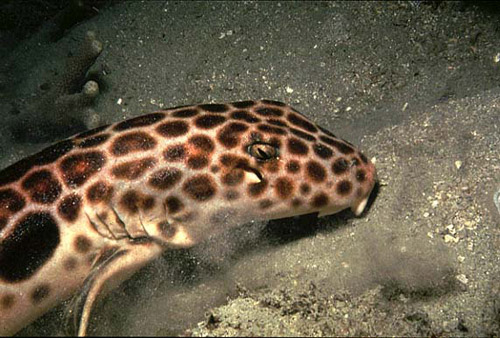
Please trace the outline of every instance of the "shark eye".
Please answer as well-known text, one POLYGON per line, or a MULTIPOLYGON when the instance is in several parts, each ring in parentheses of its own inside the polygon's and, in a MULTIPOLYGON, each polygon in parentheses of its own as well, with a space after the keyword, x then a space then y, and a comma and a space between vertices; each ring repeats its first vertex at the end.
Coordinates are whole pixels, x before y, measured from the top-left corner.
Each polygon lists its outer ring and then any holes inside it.
POLYGON ((263 161, 267 161, 278 157, 278 149, 274 146, 270 144, 264 143, 254 143, 249 146, 247 151, 251 156, 256 158, 258 160, 263 161))

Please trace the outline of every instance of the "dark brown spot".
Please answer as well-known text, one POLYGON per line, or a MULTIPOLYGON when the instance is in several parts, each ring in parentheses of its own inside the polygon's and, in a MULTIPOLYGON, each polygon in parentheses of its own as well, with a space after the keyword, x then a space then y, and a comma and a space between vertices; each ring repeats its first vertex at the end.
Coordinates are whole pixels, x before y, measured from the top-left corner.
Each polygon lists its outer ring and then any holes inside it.
POLYGON ((84 140, 77 145, 81 148, 90 148, 95 147, 102 144, 108 140, 110 136, 109 134, 101 134, 103 135, 98 135, 84 140))
POLYGON ((232 113, 231 114, 231 118, 238 120, 242 120, 249 123, 257 123, 261 121, 261 119, 260 119, 246 111, 236 111, 232 113))
POLYGON ((84 254, 88 252, 91 248, 92 247, 92 243, 90 239, 84 235, 79 235, 75 238, 74 243, 74 247, 77 252, 80 253, 84 254))
POLYGON ((105 183, 103 182, 98 182, 89 187, 89 188, 87 192, 87 198, 92 202, 106 202, 110 200, 112 196, 113 188, 105 183))
POLYGON ((168 213, 173 214, 178 212, 183 209, 184 206, 182 202, 179 198, 172 196, 170 196, 166 198, 165 203, 168 213))
POLYGON ((155 205, 156 203, 155 198, 151 196, 144 196, 141 198, 140 205, 141 209, 145 211, 151 210, 155 205))
POLYGON ((286 168, 287 172, 292 173, 298 173, 300 170, 300 166, 299 162, 293 160, 289 162, 288 162, 286 166, 286 168))
POLYGON ((156 131, 161 135, 165 137, 178 137, 183 135, 187 133, 189 129, 189 125, 184 121, 173 121, 171 122, 166 122, 160 125, 156 128, 156 131))
POLYGON ((122 156, 132 152, 146 151, 152 149, 157 145, 155 139, 144 132, 132 132, 127 134, 120 136, 113 142, 111 149, 112 153, 117 156, 122 156))
POLYGON ((136 179, 144 174, 148 170, 154 167, 156 163, 155 159, 151 157, 143 159, 131 161, 117 165, 112 168, 112 174, 117 178, 121 179, 132 180, 136 179))
POLYGON ((17 212, 23 209, 26 203, 22 195, 12 189, 8 188, 0 190, 0 214, 12 214, 17 212))
POLYGON ((276 161, 269 161, 265 163, 265 167, 264 167, 267 172, 274 173, 278 172, 280 169, 280 162, 275 160, 276 161))
POLYGON ((138 193, 137 192, 133 190, 128 190, 122 197, 120 202, 124 209, 125 209, 132 214, 134 214, 138 212, 139 208, 140 197, 138 193))
POLYGON ((279 117, 283 116, 283 112, 281 109, 277 108, 261 108, 256 110, 256 113, 262 116, 268 116, 279 117))
POLYGON ((278 101, 264 99, 260 101, 264 104, 265 104, 276 105, 274 106, 285 107, 286 105, 287 104, 278 101))
POLYGON ((205 129, 211 129, 216 127, 220 125, 226 121, 225 117, 221 115, 207 114, 208 115, 203 115, 196 118, 195 120, 195 124, 198 128, 205 129))
POLYGON ((326 171, 324 167, 319 163, 315 161, 309 161, 306 166, 306 171, 309 178, 315 182, 321 182, 325 180, 326 176, 326 171))
POLYGON ((248 159, 241 157, 229 154, 225 154, 220 157, 220 162, 223 166, 230 167, 238 167, 242 168, 248 166, 248 159))
POLYGON ((303 195, 308 195, 311 190, 311 189, 309 185, 305 183, 303 183, 302 185, 301 183, 300 190, 303 195))
POLYGON ((232 105, 236 108, 242 109, 251 107, 256 104, 255 103, 254 101, 241 101, 237 102, 232 102, 231 105, 232 105))
POLYGON ((259 201, 259 208, 263 209, 267 209, 273 205, 273 202, 271 200, 267 199, 262 199, 264 200, 259 201))
POLYGON ((313 133, 315 133, 319 130, 313 124, 302 117, 296 114, 289 114, 287 118, 291 123, 301 128, 313 133))
POLYGON ((328 159, 332 157, 333 155, 333 151, 328 147, 324 145, 319 143, 315 143, 313 146, 313 149, 316 154, 321 158, 324 159, 328 159))
POLYGON ((159 225, 157 225, 159 232, 166 238, 170 238, 174 236, 176 232, 176 227, 167 221, 163 221, 157 224, 159 225))
POLYGON ((195 135, 189 139, 189 143, 190 143, 197 148, 202 151, 209 153, 211 153, 215 148, 214 142, 207 136, 203 135, 195 135))
POLYGON ((70 256, 63 261, 63 266, 66 271, 72 271, 76 269, 78 263, 76 258, 71 256, 70 256))
POLYGON ((49 213, 43 212, 31 213, 27 215, 16 224, 12 233, 5 238, 0 246, 0 279, 10 283, 18 282, 29 278, 50 259, 60 242, 60 237, 58 225, 49 213))
POLYGON ((269 119, 266 121, 269 125, 270 124, 280 127, 286 127, 289 125, 281 120, 277 119, 269 119))
POLYGON ((364 170, 360 169, 358 169, 356 173, 356 178, 358 182, 364 182, 366 179, 366 174, 364 170))
POLYGON ((187 162, 187 166, 192 169, 201 169, 207 166, 208 166, 208 160, 206 156, 204 155, 194 155, 190 157, 189 157, 187 162))
POLYGON ((219 172, 220 168, 220 167, 216 165, 212 165, 210 168, 210 169, 212 173, 216 173, 219 172))
POLYGON ((184 159, 186 154, 185 147, 182 145, 175 145, 167 148, 164 152, 164 156, 167 161, 172 162, 179 161, 184 159))
POLYGON ((320 136, 320 139, 324 142, 337 148, 341 153, 345 154, 349 154, 354 152, 354 149, 350 146, 344 143, 332 138, 325 136, 320 136))
POLYGON ((74 222, 78 218, 81 205, 81 197, 76 194, 71 194, 63 198, 63 199, 59 204, 58 209, 59 215, 65 220, 69 222, 74 222))
POLYGON ((225 193, 225 196, 228 201, 232 201, 238 199, 240 195, 239 195, 238 191, 232 190, 230 190, 225 193))
POLYGON ((177 111, 172 114, 173 117, 184 118, 189 118, 194 116, 198 114, 199 113, 197 109, 189 108, 187 109, 185 109, 177 111))
POLYGON ((268 184, 267 180, 263 179, 262 178, 261 182, 249 184, 248 187, 248 192, 251 196, 255 197, 261 195, 266 189, 268 184))
POLYGON ((165 118, 165 114, 161 113, 153 113, 133 118, 127 120, 119 123, 112 128, 116 131, 122 131, 130 129, 135 128, 152 125, 165 118))
POLYGON ((35 288, 31 294, 31 299, 33 304, 38 304, 44 300, 46 298, 47 298, 50 293, 50 288, 48 284, 44 283, 39 285, 35 288))
POLYGON ((292 207, 296 208, 302 205, 302 203, 303 203, 301 199, 297 198, 294 198, 292 201, 292 207))
POLYGON ((335 174, 339 175, 345 172, 349 167, 349 163, 343 158, 339 158, 334 162, 332 166, 332 170, 335 174))
POLYGON ((81 153, 73 155, 67 157, 61 162, 60 167, 64 180, 69 187, 74 188, 82 185, 93 175, 99 171, 104 165, 106 161, 104 156, 100 152, 94 151, 93 152, 81 153))
POLYGON ((234 186, 239 184, 243 181, 244 175, 244 171, 240 169, 235 169, 222 176, 222 183, 229 186, 234 186))
POLYGON ((14 304, 15 302, 15 298, 14 294, 9 294, 11 293, 2 295, 0 302, 0 307, 1 305, 2 310, 7 310, 11 308, 14 304))
POLYGON ((324 193, 319 193, 314 196, 311 203, 312 207, 317 208, 321 208, 327 205, 329 200, 328 196, 324 193))
POLYGON ((0 186, 17 181, 19 179, 35 166, 49 164, 54 162, 74 148, 73 140, 65 140, 47 148, 38 153, 23 159, 2 170, 0 176, 0 186))
POLYGON ((287 133, 287 131, 281 128, 266 124, 259 124, 257 128, 261 131, 266 133, 280 135, 286 135, 287 133))
POLYGON ((286 199, 290 197, 293 192, 294 187, 293 182, 289 179, 285 177, 281 177, 283 178, 278 178, 276 181, 275 187, 275 191, 278 196, 283 199, 286 199))
POLYGON ((236 147, 239 143, 240 138, 240 134, 244 132, 248 129, 248 125, 238 122, 233 122, 222 128, 217 137, 217 138, 221 144, 227 148, 232 148, 236 147))
POLYGON ((45 204, 51 204, 57 199, 60 194, 62 190, 61 184, 59 182, 51 173, 51 172, 45 169, 44 169, 31 173, 22 183, 23 189, 27 191, 34 202, 45 204))
POLYGON ((344 180, 340 182, 339 182, 336 188, 337 193, 340 195, 346 195, 350 193, 352 189, 352 185, 350 181, 344 180))
POLYGON ((192 177, 186 180, 183 185, 183 189, 188 196, 193 199, 199 201, 206 201, 214 196, 216 192, 216 187, 213 181, 209 175, 202 174, 197 176, 192 177))
POLYGON ((224 104, 203 104, 198 106, 200 107, 200 108, 207 111, 215 113, 223 113, 227 111, 228 110, 228 106, 224 104))
POLYGON ((182 176, 181 170, 174 168, 166 168, 159 170, 152 174, 149 180, 149 184, 153 187, 157 189, 164 190, 172 188, 175 184, 179 182, 182 176))
POLYGON ((310 134, 297 129, 292 127, 289 127, 290 131, 295 135, 307 141, 315 141, 316 139, 316 137, 310 134))
POLYGON ((298 155, 305 155, 308 153, 309 149, 307 145, 302 141, 296 138, 290 138, 288 141, 288 149, 290 153, 298 155))
POLYGON ((367 158, 363 153, 359 152, 359 156, 365 165, 366 164, 368 163, 368 159, 367 158))

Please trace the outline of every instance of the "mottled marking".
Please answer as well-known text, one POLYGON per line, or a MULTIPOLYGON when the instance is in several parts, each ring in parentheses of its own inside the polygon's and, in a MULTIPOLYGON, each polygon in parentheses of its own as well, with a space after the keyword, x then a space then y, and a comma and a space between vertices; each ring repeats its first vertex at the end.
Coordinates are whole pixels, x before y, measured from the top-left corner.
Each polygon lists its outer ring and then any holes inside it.
POLYGON ((188 141, 191 144, 198 149, 202 151, 207 153, 211 153, 215 148, 214 142, 208 136, 204 135, 196 135, 191 137, 188 141))
POLYGON ((325 168, 319 163, 315 161, 308 161, 306 165, 306 172, 309 178, 315 182, 318 183, 323 182, 326 178, 326 173, 327 175, 325 168))
POLYGON ((269 117, 279 117, 283 116, 283 112, 281 109, 277 108, 261 108, 255 110, 256 113, 262 116, 269 117))
POLYGON ((173 162, 180 161, 184 159, 186 155, 186 151, 184 145, 178 144, 180 145, 174 145, 169 147, 165 150, 163 154, 166 161, 173 162))
POLYGON ((116 178, 129 180, 133 180, 138 178, 144 174, 148 170, 154 167, 156 160, 151 157, 127 162, 114 166, 112 169, 112 173, 116 178))
POLYGON ((167 221, 162 221, 157 224, 158 229, 161 234, 166 238, 170 238, 174 236, 176 232, 176 227, 167 221))
POLYGON ((16 181, 23 177, 28 171, 34 167, 49 164, 54 162, 70 151, 74 148, 74 144, 72 140, 65 140, 42 150, 42 151, 21 160, 2 170, 0 177, 0 186, 2 186, 16 181))
POLYGON ((281 177, 276 180, 275 187, 275 191, 278 196, 282 199, 286 199, 290 197, 292 195, 294 188, 293 182, 288 178, 286 177, 281 177))
POLYGON ((96 202, 106 202, 110 200, 112 196, 113 190, 113 188, 107 184, 103 182, 96 182, 96 183, 89 187, 88 191, 87 192, 87 196, 88 200, 95 203, 96 202))
POLYGON ((98 146, 104 143, 109 139, 110 135, 108 134, 100 134, 102 135, 97 135, 84 140, 77 144, 81 148, 90 148, 98 146))
POLYGON ((356 172, 356 178, 358 182, 364 182, 366 179, 366 174, 364 170, 362 169, 358 169, 356 172))
POLYGON ((338 158, 332 165, 332 172, 333 170, 334 174, 339 175, 343 173, 348 170, 349 166, 349 164, 346 159, 342 158, 338 158))
POLYGON ((332 138, 323 135, 319 137, 322 141, 337 148, 341 153, 346 154, 350 154, 354 152, 354 149, 350 146, 344 143, 332 138))
POLYGON ((216 191, 216 186, 213 181, 210 175, 202 174, 195 176, 188 179, 183 183, 183 189, 186 194, 192 199, 199 201, 207 201, 215 195, 216 191))
POLYGON ((294 198, 291 203, 292 207, 296 208, 302 205, 303 203, 301 199, 299 198, 294 198))
POLYGON ((292 160, 287 163, 286 168, 287 172, 294 174, 299 172, 300 170, 300 164, 298 161, 292 160))
POLYGON ((204 155, 194 155, 190 157, 189 157, 187 161, 187 166, 192 169, 198 170, 199 169, 206 168, 204 167, 208 166, 208 160, 206 156, 204 155))
POLYGON ((31 296, 31 300, 33 304, 38 304, 40 303, 49 296, 51 290, 49 285, 47 283, 44 283, 40 284, 32 291, 31 296))
POLYGON ((248 123, 256 123, 261 122, 261 119, 260 119, 246 111, 234 111, 231 115, 230 114, 231 118, 238 120, 242 120, 248 123))
POLYGON ((322 192, 317 194, 313 197, 313 198, 311 202, 312 207, 317 208, 321 208, 327 205, 329 200, 328 196, 324 193, 322 192))
POLYGON ((66 271, 70 272, 76 269, 78 263, 76 258, 72 256, 71 256, 63 260, 63 266, 66 271))
POLYGON ((336 190, 339 195, 346 195, 350 193, 352 189, 352 184, 351 182, 347 180, 343 180, 337 184, 336 190))
POLYGON ((12 233, 3 240, 0 249, 0 279, 10 283, 15 283, 29 278, 50 259, 60 242, 60 237, 58 225, 49 213, 42 212, 28 214, 16 224, 12 233))
POLYGON ((74 243, 74 247, 76 252, 83 254, 88 253, 92 246, 92 243, 90 239, 84 235, 79 235, 75 238, 74 243))
POLYGON ((296 114, 290 113, 287 117, 288 121, 289 121, 293 124, 301 128, 313 133, 315 133, 319 130, 312 123, 308 121, 304 118, 296 114))
POLYGON ((165 168, 157 171, 153 173, 150 177, 149 181, 149 185, 155 188, 160 190, 164 190, 172 188, 175 184, 179 182, 182 176, 181 170, 174 168, 165 168))
POLYGON ((222 176, 222 183, 229 186, 235 186, 241 183, 242 183, 244 176, 244 171, 240 169, 236 169, 229 172, 222 176))
POLYGON ((197 115, 200 112, 196 109, 190 108, 186 109, 184 109, 177 111, 172 114, 173 117, 182 118, 189 118, 197 115))
POLYGON ((228 110, 228 106, 225 104, 203 104, 198 106, 200 107, 200 108, 207 111, 215 113, 223 113, 227 111, 228 110))
POLYGON ((239 143, 240 138, 240 134, 246 131, 249 127, 245 124, 238 122, 232 122, 227 125, 223 127, 217 136, 218 141, 225 147, 230 149, 236 147, 239 143))
POLYGON ((81 153, 69 156, 63 159, 60 165, 61 172, 66 184, 71 188, 74 188, 82 185, 92 176, 99 171, 104 165, 106 161, 104 155, 96 150, 91 152, 81 153))
POLYGON ((5 294, 1 296, 0 303, 1 309, 5 311, 6 310, 10 309, 15 303, 15 298, 14 294, 8 293, 10 294, 5 294))
POLYGON ((323 159, 328 159, 332 157, 333 155, 333 151, 328 147, 324 145, 319 143, 316 143, 313 145, 313 149, 317 156, 318 156, 323 159))
POLYGON ((270 125, 266 124, 259 124, 257 128, 261 131, 265 133, 280 135, 286 135, 287 133, 288 132, 284 129, 270 125))
POLYGON ((63 198, 58 207, 58 211, 60 216, 65 220, 69 222, 74 222, 78 218, 81 207, 81 197, 74 193, 63 198))
POLYGON ((189 125, 184 121, 170 121, 172 122, 167 122, 163 123, 156 127, 156 131, 162 136, 164 137, 171 138, 178 137, 186 134, 187 133, 189 129, 189 125))
POLYGON ((221 115, 207 114, 208 115, 203 115, 196 118, 195 120, 195 124, 198 128, 203 129, 211 129, 216 127, 222 124, 226 121, 225 117, 221 115))
POLYGON ((246 101, 232 102, 231 105, 236 108, 240 109, 249 108, 255 105, 255 102, 253 101, 247 100, 249 101, 246 101))
POLYGON ((291 137, 293 138, 288 139, 287 145, 288 149, 288 150, 291 154, 300 155, 307 155, 309 148, 304 142, 296 138, 291 137))
POLYGON ((5 214, 12 214, 17 212, 23 209, 26 203, 24 198, 21 194, 10 188, 0 190, 0 215, 5 214))
POLYGON ((115 125, 113 130, 118 131, 122 131, 130 129, 135 128, 152 125, 160 121, 165 118, 165 114, 161 113, 153 113, 144 115, 126 120, 115 125))
POLYGON ((130 132, 130 133, 120 136, 114 140, 111 149, 112 154, 117 156, 121 156, 126 155, 132 152, 146 151, 154 148, 157 144, 156 140, 145 132, 130 132))
POLYGON ((62 187, 58 180, 54 176, 51 172, 45 169, 40 170, 32 173, 22 182, 22 187, 30 196, 32 201, 43 204, 50 204, 54 202, 59 196, 62 190, 62 187))
POLYGON ((180 211, 184 208, 184 205, 180 199, 174 196, 170 196, 166 198, 165 203, 168 213, 173 214, 174 214, 180 211))
POLYGON ((290 131, 295 135, 307 141, 311 141, 311 142, 316 140, 316 138, 315 136, 300 130, 292 127, 289 127, 290 131))
POLYGON ((265 171, 271 173, 275 173, 279 171, 281 167, 279 161, 273 160, 275 161, 269 161, 265 162, 264 167, 265 171))

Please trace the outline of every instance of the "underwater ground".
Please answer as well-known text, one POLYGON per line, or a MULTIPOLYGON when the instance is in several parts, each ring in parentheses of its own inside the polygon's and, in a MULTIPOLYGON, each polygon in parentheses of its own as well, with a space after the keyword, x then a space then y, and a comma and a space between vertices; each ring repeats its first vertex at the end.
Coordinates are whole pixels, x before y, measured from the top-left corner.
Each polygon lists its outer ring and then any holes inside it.
MULTIPOLYGON (((368 209, 359 219, 349 211, 323 218, 313 215, 246 225, 189 250, 171 251, 145 268, 106 297, 94 311, 90 331, 91 335, 306 335, 498 336, 500 332, 500 59, 500 6, 492 2, 477 3, 433 1, 381 2, 248 2, 72 1, 69 10, 61 0, 24 2, 6 1, 0 8, 0 117, 0 167, 4 167, 76 132, 168 107, 189 104, 265 98, 287 102, 319 124, 359 146, 368 157, 375 159, 380 182, 368 209), (91 79, 100 87, 83 95, 82 86, 91 79)), ((26 328, 19 335, 60 335, 64 304, 26 328)))

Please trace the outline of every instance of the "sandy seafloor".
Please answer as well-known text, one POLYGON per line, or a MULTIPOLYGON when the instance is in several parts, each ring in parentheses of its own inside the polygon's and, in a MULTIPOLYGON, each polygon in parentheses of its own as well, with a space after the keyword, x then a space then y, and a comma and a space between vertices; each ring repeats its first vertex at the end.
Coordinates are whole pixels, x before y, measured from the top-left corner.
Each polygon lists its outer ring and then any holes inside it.
MULTIPOLYGON (((189 250, 170 252, 143 269, 104 299, 93 313, 90 335, 377 335, 498 336, 500 332, 499 206, 494 204, 494 195, 500 188, 500 12, 495 5, 470 6, 461 2, 204 2, 125 1, 99 8, 98 14, 70 28, 59 41, 50 41, 46 22, 22 40, 8 39, 9 31, 2 31, 0 94, 0 167, 6 166, 47 146, 50 142, 22 142, 12 136, 12 126, 26 118, 51 122, 52 115, 32 116, 19 108, 19 102, 38 99, 41 85, 61 73, 69 53, 74 53, 87 31, 92 29, 105 47, 91 70, 98 74, 101 93, 96 102, 77 116, 89 126, 113 122, 170 106, 264 98, 285 101, 321 125, 357 145, 376 163, 381 185, 369 210, 358 219, 349 211, 318 219, 314 215, 247 225, 189 250)), ((23 335, 56 335, 61 333, 64 304, 19 333, 23 335)), ((60 132, 52 141, 70 136, 60 132)))

